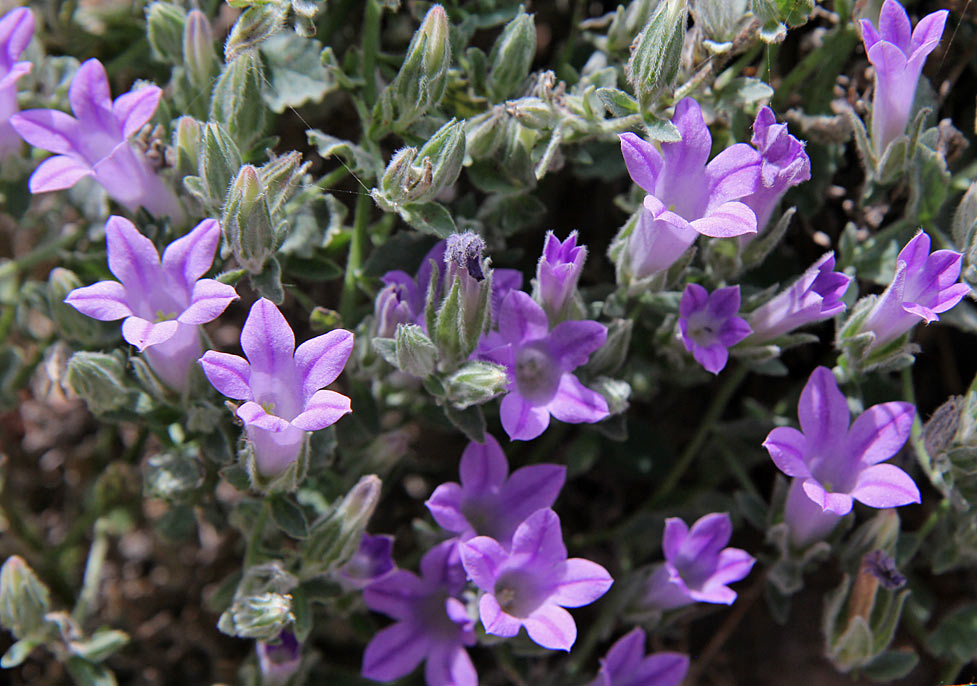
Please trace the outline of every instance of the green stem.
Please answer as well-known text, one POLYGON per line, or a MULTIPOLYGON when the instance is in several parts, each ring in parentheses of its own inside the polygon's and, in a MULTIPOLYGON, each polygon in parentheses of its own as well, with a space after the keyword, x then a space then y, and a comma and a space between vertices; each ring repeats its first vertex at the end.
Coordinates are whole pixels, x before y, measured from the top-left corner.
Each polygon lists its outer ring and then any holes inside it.
POLYGON ((324 190, 329 190, 350 173, 346 167, 342 166, 320 178, 317 183, 318 187, 324 190))
POLYGON ((745 365, 738 365, 730 373, 714 396, 700 423, 692 440, 688 445, 686 449, 656 490, 647 500, 642 509, 651 507, 658 503, 672 491, 694 460, 725 410, 734 393, 746 376, 749 370, 745 365))
POLYGON ((379 50, 380 24, 382 10, 377 0, 366 0, 363 28, 362 57, 362 76, 364 80, 364 100, 369 107, 375 103, 377 97, 375 75, 377 54, 379 50))
POLYGON ((86 564, 82 588, 72 614, 73 619, 80 624, 84 623, 94 606, 96 601, 109 542, 106 525, 101 519, 95 522, 94 539, 90 548, 86 564))
MULTIPOLYGON (((926 450, 922 437, 922 423, 917 413, 914 419, 909 440, 917 456, 917 461, 929 480, 936 489, 942 493, 946 492, 946 485, 941 475, 934 469, 931 458, 926 450)), ((906 367, 901 372, 904 400, 915 406, 915 397, 911 367, 906 367)))
POLYGON ((364 256, 367 239, 367 229, 370 215, 371 197, 366 194, 357 196, 352 237, 350 244, 342 293, 340 303, 340 312, 344 326, 350 327, 354 325, 354 318, 356 301, 357 281, 364 256))
POLYGON ((270 511, 270 507, 269 503, 266 499, 262 504, 258 517, 248 538, 244 561, 244 567, 245 571, 249 568, 257 563, 260 551, 260 546, 264 531, 270 511))

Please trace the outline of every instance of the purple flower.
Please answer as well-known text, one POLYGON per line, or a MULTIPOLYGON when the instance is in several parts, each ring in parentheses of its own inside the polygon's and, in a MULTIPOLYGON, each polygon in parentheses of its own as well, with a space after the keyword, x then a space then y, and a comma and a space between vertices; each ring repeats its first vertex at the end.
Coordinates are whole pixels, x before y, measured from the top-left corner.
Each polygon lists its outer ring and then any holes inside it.
POLYGON ((852 278, 842 273, 834 271, 835 261, 833 252, 828 252, 807 269, 801 277, 788 288, 749 314, 747 320, 754 333, 748 338, 750 343, 760 343, 773 339, 797 328, 833 317, 844 311, 846 306, 841 300, 852 278))
POLYGON ((428 686, 477 686, 478 678, 465 646, 475 645, 474 621, 468 617, 463 603, 455 597, 462 591, 465 581, 458 556, 457 544, 454 540, 441 543, 426 553, 421 561, 421 577, 404 570, 398 570, 367 587, 364 592, 364 602, 372 610, 386 614, 397 621, 374 636, 364 651, 362 671, 365 677, 379 681, 393 681, 413 671, 421 661, 426 661, 425 674, 428 686))
POLYGON ((707 371, 716 374, 724 368, 728 359, 728 349, 745 338, 752 332, 745 319, 736 315, 740 305, 740 294, 738 285, 716 289, 711 295, 704 287, 690 282, 684 290, 680 303, 679 329, 686 349, 707 371))
POLYGON ((32 65, 30 61, 17 61, 19 57, 32 38, 34 30, 34 18, 29 9, 17 8, 6 13, 0 20, 0 160, 19 149, 22 141, 9 122, 10 117, 19 111, 17 96, 17 83, 20 78, 31 71, 32 65))
POLYGON ((738 595, 727 585, 747 577, 756 560, 744 550, 725 547, 732 535, 732 524, 728 513, 713 513, 701 517, 690 529, 681 518, 667 518, 663 539, 664 564, 656 570, 649 581, 643 604, 662 610, 669 610, 697 602, 732 604, 738 595))
POLYGON ((962 298, 970 293, 970 286, 957 282, 961 271, 962 254, 951 250, 938 250, 930 254, 930 237, 924 232, 919 232, 902 250, 897 257, 896 270, 893 280, 879 298, 860 327, 861 332, 871 331, 876 336, 871 347, 876 347, 893 340, 910 330, 921 320, 929 323, 939 320, 938 313, 943 313, 955 306, 962 298))
POLYGON ((668 268, 690 247, 699 234, 714 237, 728 237, 757 233, 757 218, 752 209, 739 200, 757 191, 760 171, 760 154, 749 145, 736 144, 724 150, 706 165, 713 141, 698 104, 693 98, 685 98, 676 105, 672 122, 682 134, 681 142, 661 144, 661 154, 655 146, 632 133, 620 135, 622 153, 630 176, 646 193, 643 212, 631 236, 628 247, 631 271, 635 278, 642 278, 668 268))
POLYGON ((240 341, 247 360, 235 355, 208 350, 199 361, 207 377, 217 390, 230 398, 247 401, 237 408, 236 414, 244 422, 248 437, 254 446, 257 470, 266 477, 277 475, 297 459, 303 446, 306 432, 326 428, 351 411, 350 398, 333 391, 319 390, 332 383, 342 371, 352 350, 353 334, 341 328, 303 342, 296 350, 293 331, 276 306, 263 297, 253 305, 241 333, 240 341))
POLYGON ((566 309, 574 293, 587 253, 586 246, 577 246, 577 232, 573 231, 562 243, 551 230, 546 236, 542 255, 537 265, 536 275, 539 300, 551 321, 559 321, 565 317, 566 309))
POLYGON ((664 652, 646 656, 645 651, 646 636, 644 630, 636 626, 633 630, 615 642, 601 662, 601 667, 596 679, 590 686, 679 686, 685 677, 689 667, 689 659, 686 655, 670 652, 664 652))
POLYGON ((355 589, 361 589, 385 576, 394 570, 394 565, 392 556, 394 537, 389 535, 372 535, 364 533, 359 547, 353 555, 338 571, 338 578, 341 585, 348 590, 355 589))
POLYGON ((609 415, 606 401, 600 394, 585 387, 571 372, 586 362, 590 355, 606 343, 607 329, 596 321, 578 320, 562 322, 549 331, 546 313, 528 294, 514 290, 506 296, 501 308, 498 333, 487 337, 488 343, 480 354, 483 358, 506 367, 509 379, 508 393, 501 402, 500 415, 503 427, 512 440, 529 440, 540 435, 548 426, 551 414, 561 421, 570 423, 597 422, 609 415))
MULTIPOLYGON (((755 192, 742 198, 742 202, 754 210, 757 218, 758 229, 762 230, 768 223, 773 212, 785 192, 790 188, 810 179, 810 160, 804 149, 804 143, 788 133, 787 124, 777 124, 774 112, 768 107, 764 107, 759 110, 754 122, 751 143, 761 154, 760 173, 760 182, 755 192)), ((744 238, 750 238, 748 233, 744 238)))
POLYGON ((73 77, 68 94, 74 117, 56 110, 27 110, 10 118, 10 123, 20 136, 31 145, 55 153, 39 165, 30 178, 30 192, 35 193, 67 189, 84 177, 93 176, 112 198, 132 212, 141 206, 154 215, 182 219, 183 213, 176 196, 155 172, 141 151, 134 147, 130 139, 150 120, 157 108, 162 92, 157 86, 149 86, 128 92, 112 100, 105 69, 96 58, 84 62, 73 77))
POLYGON ((414 323, 416 316, 412 310, 411 299, 411 286, 417 287, 411 282, 410 284, 391 280, 377 295, 375 302, 374 316, 375 322, 375 337, 391 338, 395 336, 398 324, 414 323))
POLYGON ((211 268, 221 231, 218 222, 212 219, 204 220, 186 235, 170 244, 164 251, 161 259, 152 241, 142 235, 130 221, 118 216, 110 216, 105 225, 109 269, 119 281, 102 281, 70 292, 65 301, 83 314, 102 321, 123 319, 122 337, 146 355, 147 360, 161 380, 174 389, 182 391, 186 386, 188 372, 202 351, 198 325, 215 320, 237 296, 235 288, 215 280, 199 278, 211 268))
POLYGON ((487 433, 485 443, 470 442, 463 454, 460 465, 461 484, 451 482, 439 485, 425 504, 434 518, 444 529, 457 533, 463 541, 479 535, 490 536, 507 548, 516 529, 532 512, 552 506, 565 480, 566 468, 560 465, 542 464, 523 467, 508 476, 508 464, 501 448, 493 436, 487 433))
POLYGON ((800 396, 798 411, 801 430, 781 426, 772 430, 763 444, 778 468, 793 480, 787 501, 785 517, 795 544, 801 546, 825 537, 843 516, 850 512, 855 499, 870 507, 887 508, 920 502, 919 490, 911 477, 901 469, 891 464, 880 464, 896 454, 907 440, 915 415, 915 406, 904 402, 888 402, 870 407, 851 423, 848 405, 829 368, 818 367, 811 375, 800 396))
POLYGON ((481 536, 459 544, 463 566, 470 579, 484 592, 479 601, 480 618, 487 633, 504 637, 514 637, 523 625, 532 641, 545 648, 569 651, 576 638, 576 626, 572 617, 564 608, 586 606, 605 594, 613 582, 606 569, 594 562, 579 558, 568 559, 558 516, 551 509, 542 509, 532 514, 515 531, 510 552, 492 538, 481 536))
POLYGON ((281 632, 276 642, 257 641, 256 648, 263 686, 284 686, 287 682, 298 669, 301 663, 301 645, 293 633, 287 630, 281 632))
POLYGON ((867 18, 860 21, 864 45, 869 59, 875 69, 875 88, 872 111, 872 136, 877 154, 881 156, 891 141, 903 134, 907 125, 917 86, 926 58, 939 45, 949 12, 941 9, 924 17, 913 30, 908 15, 900 3, 895 0, 884 0, 879 21, 879 31, 867 18))

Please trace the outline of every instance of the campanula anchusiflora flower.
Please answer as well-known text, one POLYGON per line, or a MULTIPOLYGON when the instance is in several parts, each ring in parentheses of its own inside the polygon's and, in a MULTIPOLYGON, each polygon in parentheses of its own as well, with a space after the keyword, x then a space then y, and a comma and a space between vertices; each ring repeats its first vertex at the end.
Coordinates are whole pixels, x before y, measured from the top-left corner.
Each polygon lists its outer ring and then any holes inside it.
POLYGON ((751 331, 747 321, 737 315, 740 305, 739 285, 717 289, 710 294, 705 288, 697 284, 689 283, 684 290, 680 303, 679 329, 686 350, 692 353, 695 360, 711 373, 718 374, 725 366, 728 360, 728 349, 747 337, 751 331))
POLYGON ((587 247, 577 244, 577 232, 573 231, 562 243, 551 230, 546 235, 543 252, 537 264, 536 279, 536 298, 546 312, 551 322, 558 322, 566 318, 568 307, 572 301, 587 254, 587 247))
POLYGON ((589 686, 679 686, 687 674, 690 662, 688 656, 673 652, 663 652, 646 655, 645 649, 646 637, 645 631, 640 627, 636 627, 616 641, 600 661, 601 666, 596 679, 589 686))
POLYGON ((15 8, 4 14, 0 21, 0 160, 20 148, 22 141, 9 122, 10 118, 19 111, 17 89, 18 80, 32 70, 32 62, 17 60, 26 48, 32 38, 34 30, 34 16, 28 8, 15 8))
MULTIPOLYGON (((759 151, 761 158, 759 183, 755 192, 742 198, 742 202, 754 210, 757 218, 758 230, 762 231, 769 221, 781 198, 788 189, 810 179, 810 160, 804 149, 805 144, 790 134, 786 124, 778 124, 774 113, 771 108, 764 106, 758 112, 753 125, 752 145, 759 151)), ((752 234, 745 234, 743 238, 749 238, 752 234)))

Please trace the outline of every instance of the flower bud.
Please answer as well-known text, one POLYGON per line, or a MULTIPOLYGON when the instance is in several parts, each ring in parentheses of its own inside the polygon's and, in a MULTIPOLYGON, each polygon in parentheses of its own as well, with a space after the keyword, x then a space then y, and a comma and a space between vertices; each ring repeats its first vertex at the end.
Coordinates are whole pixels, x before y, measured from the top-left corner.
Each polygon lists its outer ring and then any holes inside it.
POLYGON ((74 393, 85 400, 91 412, 97 415, 132 406, 131 392, 126 383, 126 367, 123 354, 119 352, 112 354, 89 352, 77 352, 68 360, 67 383, 74 393))
POLYGON ((464 409, 473 405, 480 405, 494 398, 505 391, 508 384, 508 376, 505 368, 494 363, 474 361, 466 363, 443 380, 444 387, 447 395, 454 406, 459 409, 464 409))
POLYGON ((575 293, 581 270, 586 259, 587 251, 586 246, 577 246, 577 232, 573 231, 567 239, 561 242, 550 230, 544 241, 543 253, 537 265, 535 297, 546 312, 551 326, 567 318, 567 310, 575 293))
POLYGON ((487 79, 488 94, 492 102, 501 102, 514 95, 527 78, 536 50, 536 32, 533 16, 525 13, 521 8, 519 12, 505 27, 493 46, 489 58, 489 71, 487 79))
POLYGON ((82 287, 82 282, 74 272, 58 267, 51 271, 47 284, 47 300, 51 317, 55 324, 61 337, 68 341, 80 343, 87 347, 94 347, 107 342, 117 340, 117 330, 115 326, 106 324, 84 315, 64 302, 69 293, 75 289, 82 287))
POLYGON ((444 257, 445 273, 444 283, 448 291, 437 312, 434 325, 434 338, 441 355, 442 364, 448 369, 453 369, 471 354, 489 324, 490 314, 491 273, 487 261, 483 259, 484 241, 474 232, 450 235, 447 240, 444 257))
MULTIPOLYGON (((384 95, 395 112, 394 124, 399 128, 405 128, 439 103, 445 91, 451 59, 448 18, 442 5, 435 4, 431 7, 411 41, 400 70, 384 95)), ((378 107, 382 108, 384 103, 378 101, 378 107)))
POLYGON ((397 326, 395 334, 397 367, 402 371, 417 377, 424 378, 432 373, 437 362, 438 352, 437 348, 420 326, 413 324, 401 324, 397 326))
POLYGON ((626 70, 627 77, 644 111, 659 97, 670 91, 674 85, 677 78, 686 31, 688 12, 688 0, 664 0, 657 7, 642 32, 636 40, 626 70))
POLYGON ((241 15, 233 26, 224 46, 224 60, 229 64, 243 55, 254 52, 262 42, 281 29, 284 21, 284 7, 282 3, 266 3, 254 4, 241 15))
POLYGON ((22 639, 42 631, 45 626, 45 615, 48 611, 50 596, 48 589, 37 577, 25 560, 19 556, 13 554, 4 563, 0 571, 0 624, 13 633, 16 638, 22 639))
POLYGON ((298 188, 301 178, 309 168, 311 162, 303 162, 301 153, 292 151, 283 155, 277 156, 265 163, 259 170, 261 181, 266 193, 269 209, 273 217, 279 217, 285 204, 298 188))
POLYGON ((345 564, 357 550, 368 522, 375 509, 380 497, 382 482, 377 476, 371 474, 361 478, 336 507, 312 526, 309 537, 302 543, 301 556, 304 571, 313 574, 330 572, 345 564))
POLYGON ((257 641, 256 648, 263 686, 284 686, 301 665, 301 645, 295 636, 291 631, 283 630, 274 641, 257 641))
MULTIPOLYGON (((208 122, 204 127, 202 153, 199 158, 198 176, 204 181, 204 188, 209 198, 211 207, 219 209, 224 203, 231 182, 237 174, 242 164, 242 158, 238 146, 222 126, 213 122, 208 122)), ((192 125, 187 131, 187 135, 192 135, 193 131, 192 125)))
POLYGON ((235 600, 234 604, 221 617, 217 628, 229 635, 266 641, 275 639, 294 619, 292 608, 292 596, 286 593, 265 592, 235 600))
POLYGON ((167 2, 156 1, 146 7, 147 37, 154 58, 160 61, 174 65, 179 64, 182 57, 182 37, 187 16, 185 10, 178 5, 167 2))
POLYGON ((474 159, 479 159, 491 157, 504 141, 506 130, 503 119, 505 115, 505 109, 499 105, 486 112, 466 120, 466 151, 474 159))
POLYGON ((209 120, 220 124, 240 147, 246 149, 262 136, 266 118, 267 111, 261 96, 261 87, 263 80, 261 58, 255 52, 245 52, 226 65, 214 88, 211 105, 209 120))
POLYGON ((175 151, 175 158, 170 160, 176 176, 180 178, 198 174, 200 167, 201 144, 203 136, 203 123, 189 116, 181 116, 175 123, 173 137, 173 151, 175 151))
POLYGON ((714 52, 724 52, 732 47, 732 42, 746 23, 744 19, 748 14, 748 0, 699 0, 692 6, 692 13, 696 25, 701 27, 706 40, 707 47, 714 52))
POLYGON ((457 179, 461 169, 465 154, 465 142, 464 123, 453 119, 442 126, 421 148, 417 155, 422 165, 426 165, 426 160, 430 159, 432 168, 432 178, 430 186, 424 196, 411 198, 411 202, 422 202, 432 199, 440 190, 453 184, 457 179))
POLYGON ((220 65, 214 46, 213 33, 208 19, 201 11, 194 9, 188 13, 182 39, 183 63, 191 85, 196 89, 203 91, 209 90, 213 79, 220 73, 220 65))
POLYGON ((396 283, 390 283, 381 289, 376 298, 374 311, 375 327, 374 336, 381 338, 392 338, 397 334, 398 325, 411 323, 414 318, 410 303, 407 298, 406 288, 402 284, 396 283))
POLYGON ((222 223, 228 243, 237 261, 253 275, 261 272, 268 258, 272 256, 277 247, 276 231, 266 199, 266 195, 256 168, 251 165, 244 165, 240 169, 228 194, 222 218, 222 223))

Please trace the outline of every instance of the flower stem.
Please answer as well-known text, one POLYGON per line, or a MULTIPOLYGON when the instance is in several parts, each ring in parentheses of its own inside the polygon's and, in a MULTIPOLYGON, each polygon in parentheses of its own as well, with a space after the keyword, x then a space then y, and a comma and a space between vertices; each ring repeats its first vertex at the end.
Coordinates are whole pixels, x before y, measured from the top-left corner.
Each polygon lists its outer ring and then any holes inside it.
POLYGON ((262 503, 261 508, 252 530, 248 539, 243 566, 245 571, 258 562, 259 552, 261 541, 270 511, 270 506, 269 502, 266 498, 262 503))
POLYGON ((106 524, 103 520, 97 520, 94 527, 94 539, 90 548, 86 564, 82 588, 72 613, 73 619, 79 624, 83 624, 92 610, 96 601, 109 542, 106 524))
POLYGON ((365 10, 363 26, 362 59, 362 76, 364 80, 364 100, 368 106, 372 106, 376 100, 376 83, 375 78, 376 60, 379 49, 380 22, 382 11, 378 0, 368 0, 365 4, 365 10))
POLYGON ((340 303, 340 312, 344 326, 350 327, 354 325, 354 311, 356 303, 357 282, 365 251, 371 200, 370 196, 364 194, 358 196, 355 210, 353 232, 349 248, 343 288, 340 303))

